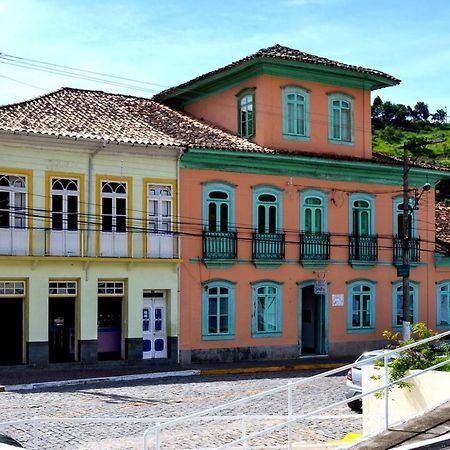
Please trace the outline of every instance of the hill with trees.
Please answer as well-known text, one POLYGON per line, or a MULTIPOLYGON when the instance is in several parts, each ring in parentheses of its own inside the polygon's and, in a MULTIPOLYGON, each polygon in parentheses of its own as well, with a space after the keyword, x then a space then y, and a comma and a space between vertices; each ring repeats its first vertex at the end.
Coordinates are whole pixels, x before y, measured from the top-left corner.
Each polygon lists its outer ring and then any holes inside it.
POLYGON ((402 147, 404 143, 413 140, 422 141, 437 138, 445 138, 444 142, 427 145, 423 153, 419 155, 419 159, 440 164, 450 165, 450 126, 447 122, 447 112, 443 109, 438 109, 434 113, 430 112, 428 105, 424 101, 419 101, 412 107, 408 105, 398 104, 388 101, 383 102, 378 95, 373 101, 372 112, 373 150, 377 152, 398 156, 402 156, 402 147))

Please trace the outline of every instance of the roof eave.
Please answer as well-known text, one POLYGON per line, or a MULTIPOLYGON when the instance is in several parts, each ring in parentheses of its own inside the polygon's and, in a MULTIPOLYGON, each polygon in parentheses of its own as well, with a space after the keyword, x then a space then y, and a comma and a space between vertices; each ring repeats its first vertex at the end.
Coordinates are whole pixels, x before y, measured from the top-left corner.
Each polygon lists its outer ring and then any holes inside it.
POLYGON ((365 89, 374 90, 399 84, 402 81, 393 77, 379 74, 364 72, 314 63, 307 63, 299 61, 266 57, 257 57, 250 60, 219 71, 203 78, 193 80, 182 84, 164 93, 157 94, 154 98, 161 102, 173 102, 184 105, 210 95, 230 88, 258 75, 265 73, 315 81, 325 80, 327 83, 365 89))

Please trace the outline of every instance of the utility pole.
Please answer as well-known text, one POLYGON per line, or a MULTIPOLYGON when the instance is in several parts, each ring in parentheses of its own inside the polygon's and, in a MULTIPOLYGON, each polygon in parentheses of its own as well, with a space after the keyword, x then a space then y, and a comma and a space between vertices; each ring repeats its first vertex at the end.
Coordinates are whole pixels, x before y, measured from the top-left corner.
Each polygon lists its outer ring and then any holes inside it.
POLYGON ((402 279, 403 302, 402 309, 402 336, 404 341, 410 339, 410 306, 409 259, 410 235, 409 224, 410 209, 409 198, 409 185, 408 176, 410 167, 409 166, 408 145, 406 142, 403 147, 403 221, 402 254, 402 266, 403 264, 402 279))
POLYGON ((416 162, 420 156, 425 156, 431 152, 425 145, 445 142, 446 138, 425 139, 427 138, 417 138, 403 144, 403 200, 402 255, 402 266, 397 268, 397 276, 402 276, 402 294, 403 298, 402 311, 402 336, 403 340, 410 339, 411 334, 410 299, 410 276, 409 253, 412 234, 412 224, 411 215, 414 210, 418 209, 418 203, 423 193, 430 190, 431 186, 429 183, 425 183, 419 196, 415 196, 414 204, 410 206, 409 189, 409 182, 408 177, 411 164, 408 153, 409 149, 415 156, 412 165, 416 162))

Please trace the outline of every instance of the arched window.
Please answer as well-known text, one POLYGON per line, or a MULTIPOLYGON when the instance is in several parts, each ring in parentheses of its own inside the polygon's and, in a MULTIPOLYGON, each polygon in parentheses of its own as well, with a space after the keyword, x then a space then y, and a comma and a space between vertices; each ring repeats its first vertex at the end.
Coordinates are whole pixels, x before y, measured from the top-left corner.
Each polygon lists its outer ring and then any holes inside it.
POLYGON ((374 203, 373 198, 371 195, 363 193, 352 193, 349 198, 350 204, 350 234, 356 236, 370 236, 375 234, 374 225, 374 203))
POLYGON ((282 208, 281 201, 281 190, 270 186, 259 186, 254 189, 254 205, 255 209, 254 218, 256 232, 261 233, 277 233, 282 229, 281 218, 281 212, 282 208))
POLYGON ((301 231, 306 233, 319 234, 326 232, 327 227, 326 224, 326 194, 320 191, 314 190, 305 190, 301 192, 302 203, 301 231))
MULTIPOLYGON (((403 287, 402 282, 398 282, 393 284, 393 327, 401 327, 403 322, 403 287)), ((412 324, 418 322, 418 283, 416 282, 410 281, 409 288, 410 293, 409 297, 410 303, 410 321, 412 324)))
POLYGON ((356 280, 348 284, 348 330, 359 330, 363 331, 370 330, 375 328, 375 283, 369 280, 356 280))
POLYGON ((212 280, 203 283, 203 300, 202 323, 202 334, 204 339, 229 339, 234 337, 235 320, 234 313, 235 309, 234 300, 235 283, 225 280, 212 280))
MULTIPOLYGON (((403 220, 404 215, 403 204, 403 197, 401 196, 395 198, 393 207, 394 211, 394 237, 402 238, 404 237, 403 220)), ((415 212, 413 208, 414 199, 410 197, 409 201, 408 220, 408 230, 410 230, 410 238, 414 238, 416 235, 416 216, 415 212)))
POLYGON ((79 179, 51 178, 51 226, 52 230, 65 230, 74 231, 78 230, 79 194, 79 179))
POLYGON ((353 142, 354 138, 353 99, 349 95, 338 93, 329 94, 329 140, 335 143, 349 143, 353 142))
POLYGON ((26 184, 26 177, 20 176, 0 174, 0 228, 25 228, 27 216, 26 195, 27 191, 26 184))
POLYGON ((283 88, 282 92, 283 108, 283 134, 289 138, 305 138, 309 137, 309 92, 302 88, 294 86, 288 86, 283 88))
POLYGON ((204 223, 206 231, 217 232, 224 232, 234 231, 234 193, 235 187, 227 183, 215 182, 210 182, 205 184, 203 194, 204 223))
POLYGON ((254 89, 245 89, 238 94, 238 131, 240 136, 245 138, 249 138, 255 135, 255 96, 254 89))
POLYGON ((450 325, 450 281, 443 281, 437 285, 437 303, 436 307, 437 311, 437 327, 443 327, 448 328, 450 325))
POLYGON ((125 182, 102 181, 101 186, 102 227, 102 232, 126 232, 127 208, 127 183, 125 182))
POLYGON ((252 327, 253 335, 277 335, 281 334, 282 315, 282 286, 280 283, 272 281, 262 281, 253 284, 252 288, 253 292, 253 323, 252 327))

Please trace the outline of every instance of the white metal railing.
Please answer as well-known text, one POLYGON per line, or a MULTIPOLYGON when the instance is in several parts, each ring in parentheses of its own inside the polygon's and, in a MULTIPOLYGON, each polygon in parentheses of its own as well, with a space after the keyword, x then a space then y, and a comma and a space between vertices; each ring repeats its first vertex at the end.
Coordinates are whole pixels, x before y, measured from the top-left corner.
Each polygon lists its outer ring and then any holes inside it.
MULTIPOLYGON (((216 415, 219 411, 223 412, 237 406, 250 405, 256 401, 273 396, 283 392, 287 392, 287 418, 281 422, 255 432, 248 433, 244 420, 250 416, 242 415, 240 437, 235 438, 224 444, 209 447, 217 450, 232 449, 270 448, 259 445, 254 448, 248 443, 253 440, 287 428, 284 448, 291 450, 294 446, 292 435, 292 427, 296 423, 339 406, 347 404, 349 400, 345 399, 304 414, 293 414, 293 389, 344 371, 360 365, 361 362, 350 364, 334 369, 272 389, 255 394, 191 414, 173 419, 167 422, 156 424, 145 431, 143 438, 143 449, 147 450, 151 448, 155 450, 161 450, 162 446, 161 434, 163 430, 167 430, 176 426, 185 425, 194 419, 216 415), (150 440, 153 435, 153 444, 150 448, 150 440)), ((371 395, 384 390, 384 429, 389 428, 389 391, 392 386, 409 380, 429 371, 449 364, 450 358, 445 360, 419 372, 389 383, 388 366, 390 356, 421 345, 450 336, 450 330, 423 340, 392 350, 385 350, 382 355, 376 355, 364 360, 364 365, 384 358, 384 383, 376 388, 352 397, 352 401, 371 395)), ((220 416, 221 420, 229 420, 230 416, 225 414, 220 416)), ((197 449, 205 447, 190 447, 190 449, 197 449)))

